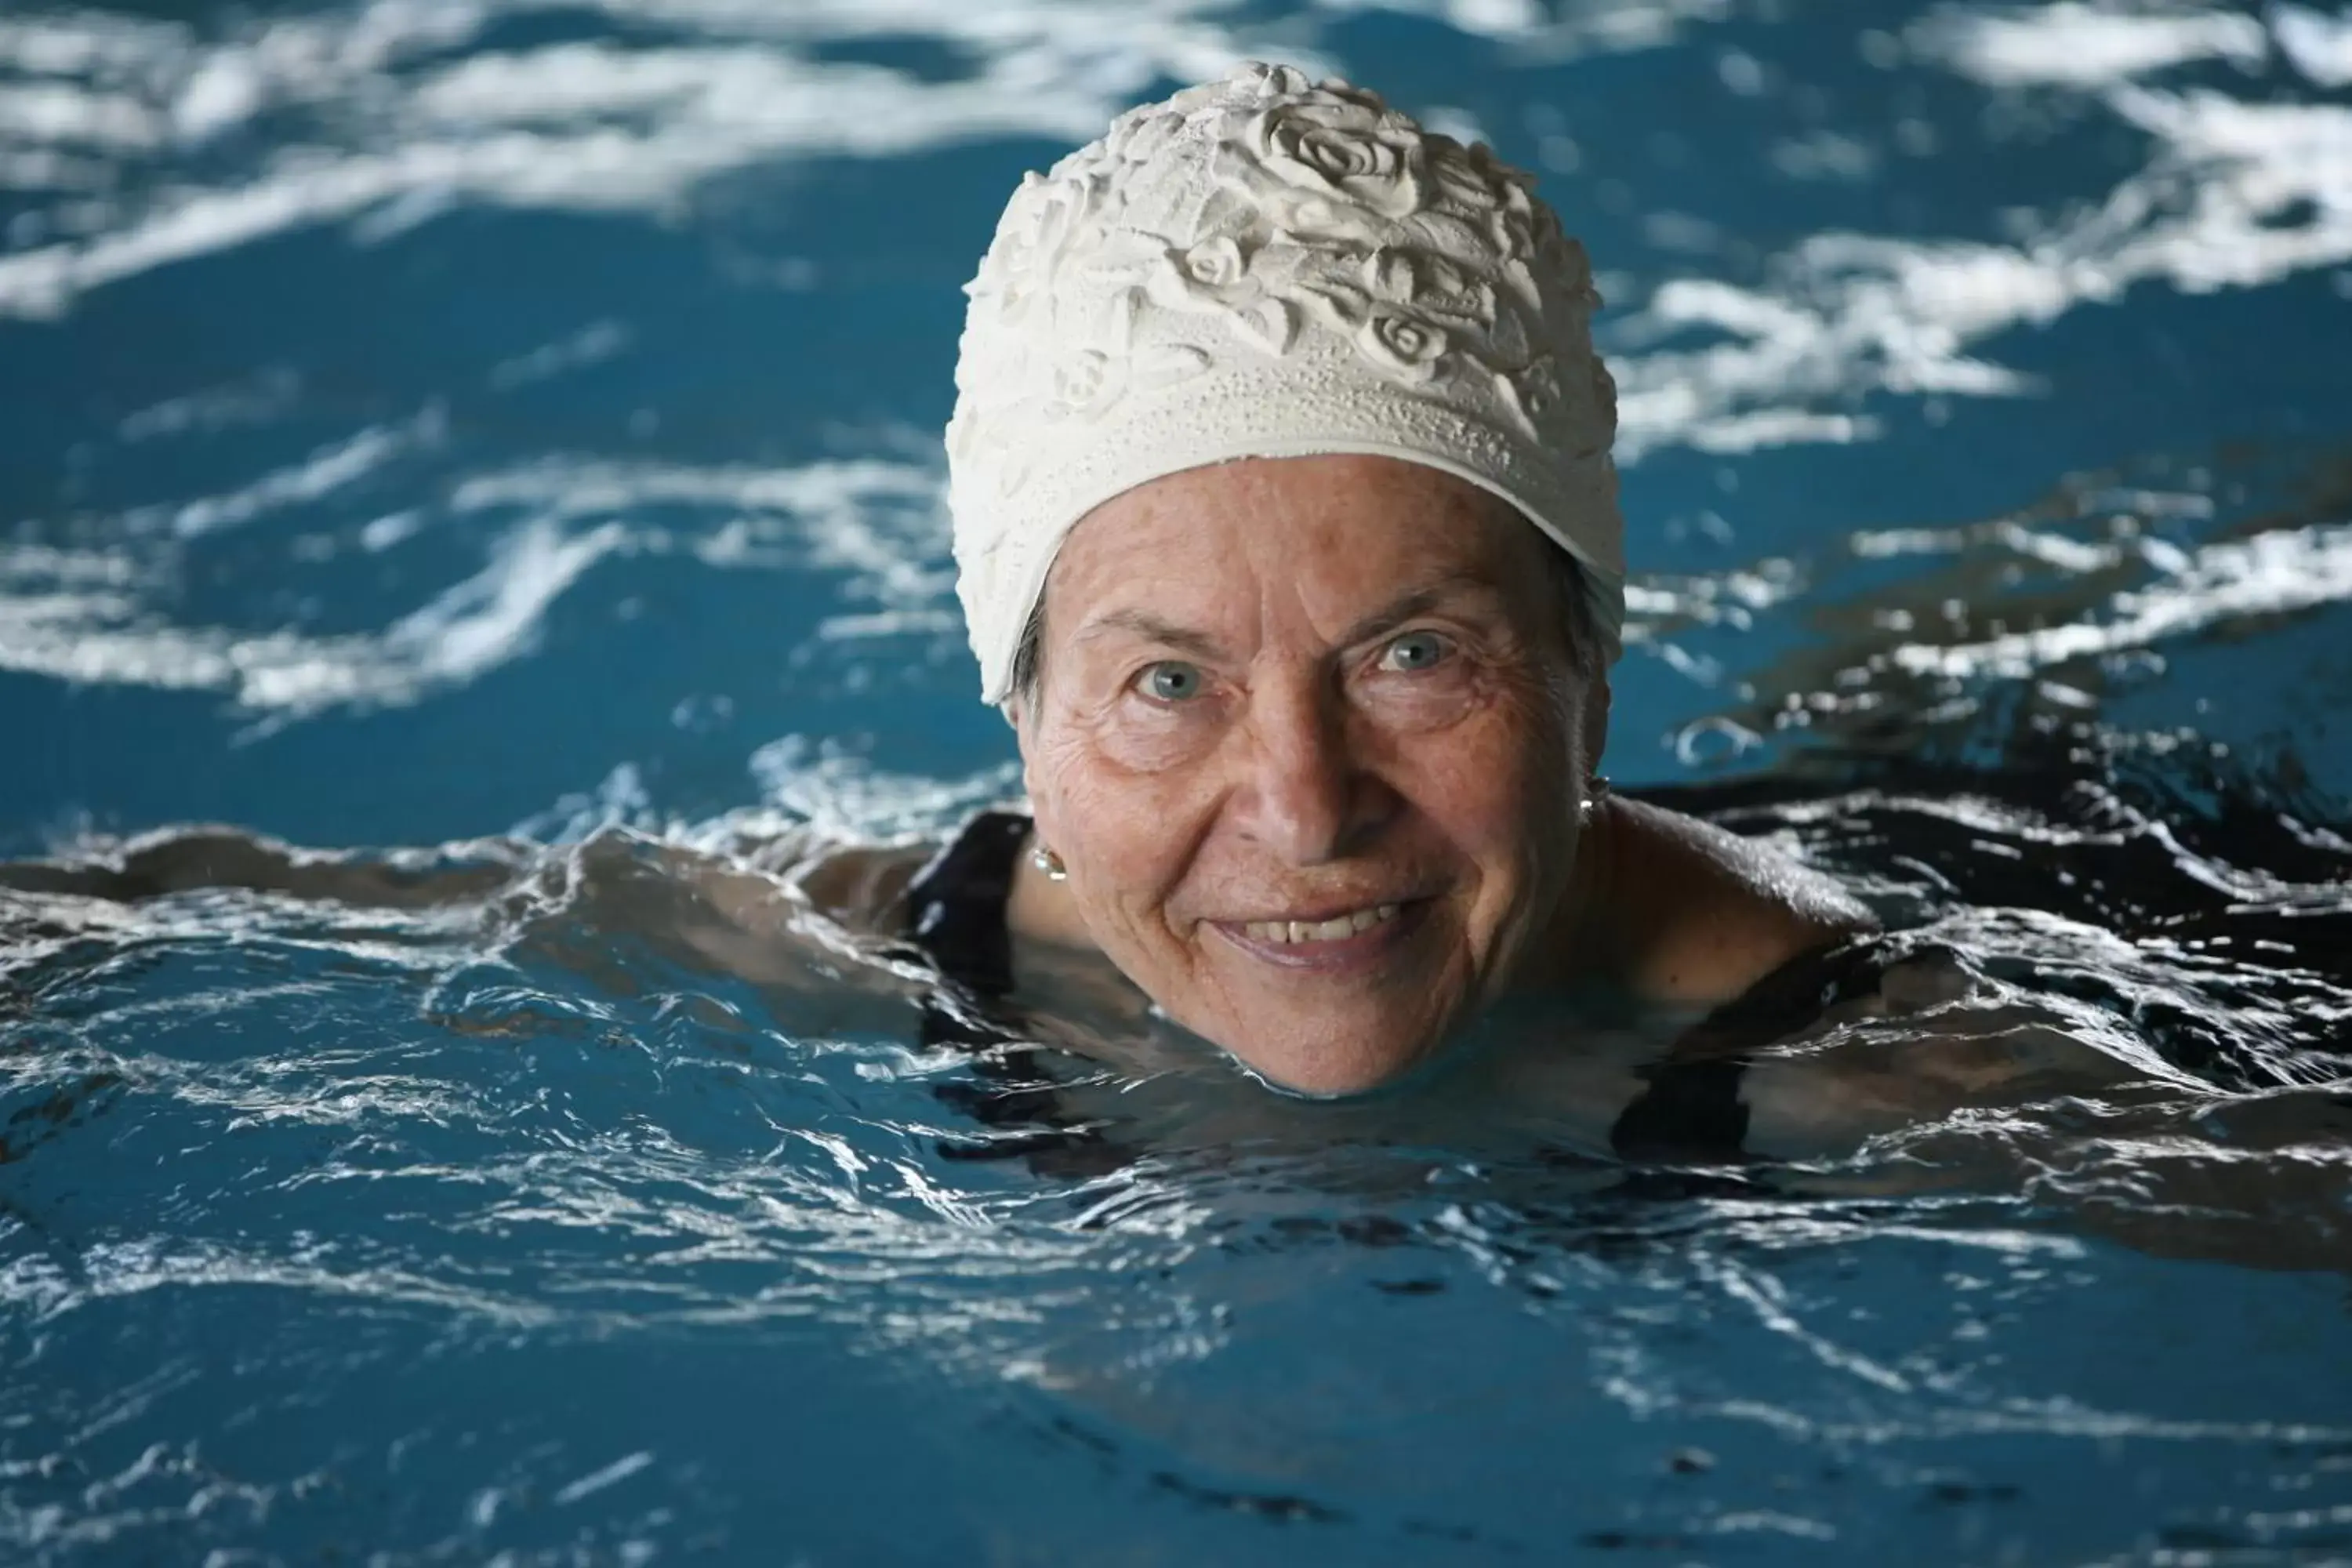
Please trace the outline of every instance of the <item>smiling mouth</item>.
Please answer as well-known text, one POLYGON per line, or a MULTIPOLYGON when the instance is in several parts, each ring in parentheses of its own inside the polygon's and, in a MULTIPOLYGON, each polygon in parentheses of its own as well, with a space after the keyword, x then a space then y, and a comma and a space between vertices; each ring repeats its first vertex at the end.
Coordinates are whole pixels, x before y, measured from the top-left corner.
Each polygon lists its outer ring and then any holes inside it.
POLYGON ((1339 975, 1373 973, 1386 966, 1397 948, 1422 926, 1432 900, 1419 898, 1369 905, 1311 921, 1269 920, 1206 922, 1226 942, 1255 959, 1285 969, 1339 975))
POLYGON ((1317 921, 1260 921, 1245 922, 1242 928, 1244 934, 1256 941, 1280 945, 1338 941, 1396 920, 1402 907, 1399 903, 1381 903, 1317 921))

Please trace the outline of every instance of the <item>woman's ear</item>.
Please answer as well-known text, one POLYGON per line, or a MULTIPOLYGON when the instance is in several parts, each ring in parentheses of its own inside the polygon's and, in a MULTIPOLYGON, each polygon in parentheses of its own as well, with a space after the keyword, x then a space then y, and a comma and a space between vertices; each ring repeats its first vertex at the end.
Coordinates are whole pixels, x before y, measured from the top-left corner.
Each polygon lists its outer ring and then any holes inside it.
MULTIPOLYGON (((1024 797, 1028 802, 1033 816, 1037 816, 1038 805, 1034 784, 1034 721, 1031 711, 1033 704, 1023 695, 1017 694, 1007 700, 1003 711, 1014 729, 1021 766, 1021 782, 1024 797)), ((1045 825, 1041 820, 1040 830, 1044 830, 1045 825)))
POLYGON ((1029 792, 1032 749, 1032 736, 1027 707, 1022 696, 1017 693, 1007 698, 1002 708, 1002 712, 1014 731, 1017 750, 1021 764, 1022 784, 1024 795, 1029 792))
POLYGON ((1605 671, 1595 679, 1580 714, 1582 752, 1587 770, 1598 773, 1605 750, 1612 689, 1605 671))

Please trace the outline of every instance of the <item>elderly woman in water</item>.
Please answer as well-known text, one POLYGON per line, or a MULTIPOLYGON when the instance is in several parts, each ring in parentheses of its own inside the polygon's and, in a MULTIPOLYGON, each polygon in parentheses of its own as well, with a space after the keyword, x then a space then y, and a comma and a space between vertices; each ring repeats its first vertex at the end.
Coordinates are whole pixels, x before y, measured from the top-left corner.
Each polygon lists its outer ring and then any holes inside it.
MULTIPOLYGON (((975 824, 1011 864, 1002 917, 1013 940, 1098 952, 1171 1018, 1280 1087, 1322 1095, 1370 1089, 1407 1073, 1501 995, 1601 980, 1661 1003, 1720 1004, 1791 958, 1867 927, 1869 916, 1826 878, 1715 827, 1612 795, 1598 774, 1623 612, 1622 528, 1611 456, 1614 390, 1589 340, 1594 298, 1585 256, 1520 174, 1343 84, 1257 65, 1119 117, 1106 136, 1018 189, 972 284, 948 442, 958 582, 984 690, 1015 729, 1033 820, 975 824)), ((968 836, 913 893, 969 880, 984 854, 968 836)))
MULTIPOLYGON (((942 850, 819 843, 803 832, 713 853, 615 830, 572 847, 486 842, 425 854, 317 855, 224 831, 176 829, 69 863, 0 867, 36 922, 107 921, 102 907, 202 885, 380 906, 485 902, 501 948, 593 963, 598 933, 831 1003, 916 991, 928 1040, 994 1047, 1040 1038, 1108 1057, 1121 1094, 1207 1041, 1270 1086, 1318 1097, 1355 1095, 1438 1060, 1480 1063, 1447 1093, 1296 1118, 1277 1100, 1223 1101, 1211 1124, 1381 1120, 1380 1137, 1517 1118, 1577 1144, 1597 1122, 1619 1154, 1683 1160, 1825 1152, 1954 1108, 2160 1079, 2193 1110, 2209 1089, 2151 1058, 2127 1061, 1973 980, 1929 942, 1861 938, 1871 917, 1833 882, 1749 840, 1609 792, 1598 775, 1623 613, 1622 523, 1614 500, 1612 385, 1591 347, 1588 265, 1522 175, 1347 87, 1255 65, 1133 112, 1014 195, 971 288, 948 448, 958 582, 983 689, 1017 734, 1026 802, 976 816, 942 850), (1874 1038, 1868 1020, 1924 1010, 1933 1024, 1874 1038), (1448 1050, 1479 1033, 1507 1048, 1448 1050)), ((1005 1108, 1016 1121, 1045 1113, 1025 1087, 1005 1108)))
MULTIPOLYGON (((608 839, 583 847, 569 895, 597 921, 760 981, 799 987, 812 977, 810 939, 859 952, 906 937, 966 994, 1016 996, 1045 1025, 1070 994, 1124 994, 1283 1089, 1328 1097, 1371 1089, 1408 1075, 1507 995, 1598 990, 1698 1016, 1793 963, 1761 1033, 1809 1022, 1834 987, 1803 960, 1870 926, 1869 915, 1828 879, 1717 827, 1612 795, 1599 776, 1625 600, 1612 382, 1591 346, 1589 266, 1524 175, 1345 85, 1257 65, 1120 116, 1106 134, 1015 192, 972 284, 947 445, 958 584, 983 690, 1018 735, 1026 809, 982 814, 938 856, 787 839, 728 861, 608 839), (1049 998, 1029 981, 1081 979, 1049 998)), ((477 872, 423 879, 221 835, 176 834, 134 848, 111 873, 16 868, 0 882, 136 896, 196 882, 237 882, 341 899, 424 900, 474 894, 533 864, 527 849, 477 872)), ((1697 1077, 1618 1073, 1674 1102, 1673 1144, 1736 1150, 1764 1084, 1702 1068, 1697 1077)), ((823 963, 828 988, 889 972, 823 963)))

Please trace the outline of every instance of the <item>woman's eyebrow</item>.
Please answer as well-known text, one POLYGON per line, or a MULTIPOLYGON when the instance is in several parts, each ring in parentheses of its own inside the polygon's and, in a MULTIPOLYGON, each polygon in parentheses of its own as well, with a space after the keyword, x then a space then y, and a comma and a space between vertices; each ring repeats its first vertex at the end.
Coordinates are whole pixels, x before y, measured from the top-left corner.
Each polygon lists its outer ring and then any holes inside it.
POLYGON ((1429 613, 1450 602, 1470 597, 1497 605, 1503 597, 1494 584, 1473 574, 1460 573, 1448 574, 1421 587, 1410 591, 1358 620, 1338 641, 1340 647, 1353 647, 1376 637, 1416 617, 1429 613))
MULTIPOLYGON (((1357 620, 1339 640, 1337 647, 1353 647, 1451 602, 1470 599, 1497 605, 1503 597, 1492 583, 1472 574, 1457 572, 1410 591, 1357 620)), ((1205 660, 1223 658, 1224 646, 1206 633, 1181 626, 1143 609, 1120 609, 1105 613, 1084 625, 1072 640, 1084 643, 1114 632, 1123 632, 1205 660)))
POLYGON ((1166 620, 1139 608, 1109 611, 1087 622, 1072 638, 1078 643, 1092 640, 1111 632, 1122 631, 1202 659, 1217 659, 1224 653, 1223 646, 1205 634, 1166 620))

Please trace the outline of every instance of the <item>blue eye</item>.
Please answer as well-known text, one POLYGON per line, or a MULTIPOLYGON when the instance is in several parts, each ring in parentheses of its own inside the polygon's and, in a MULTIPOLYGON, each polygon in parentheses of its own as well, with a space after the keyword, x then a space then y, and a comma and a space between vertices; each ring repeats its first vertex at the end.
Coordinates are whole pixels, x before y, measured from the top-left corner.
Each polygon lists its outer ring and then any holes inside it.
POLYGON ((1409 673, 1429 669, 1443 662, 1451 650, 1446 639, 1433 632, 1413 632, 1396 637, 1383 649, 1380 663, 1383 669, 1409 673))
POLYGON ((1197 667, 1180 661, 1161 661, 1151 666, 1145 671, 1141 684, 1143 691, 1154 700, 1168 703, 1181 703, 1199 696, 1205 686, 1205 676, 1197 667))

